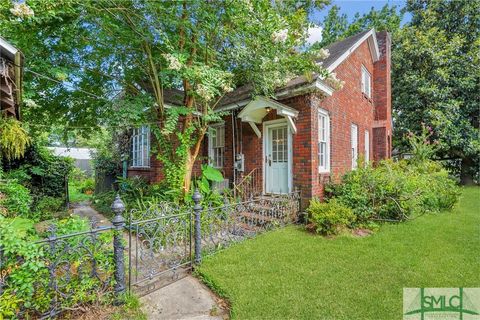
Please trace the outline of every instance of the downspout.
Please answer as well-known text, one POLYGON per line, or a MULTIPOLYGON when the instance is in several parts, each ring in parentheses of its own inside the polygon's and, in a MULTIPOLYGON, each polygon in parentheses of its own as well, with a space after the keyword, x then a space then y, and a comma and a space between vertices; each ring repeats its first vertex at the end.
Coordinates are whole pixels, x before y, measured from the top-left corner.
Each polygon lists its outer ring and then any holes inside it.
POLYGON ((234 188, 233 189, 234 193, 234 197, 236 197, 236 191, 235 187, 236 181, 235 159, 236 150, 235 137, 235 123, 234 118, 235 120, 235 114, 234 116, 235 111, 233 110, 231 111, 232 131, 232 159, 233 179, 233 184, 234 188))

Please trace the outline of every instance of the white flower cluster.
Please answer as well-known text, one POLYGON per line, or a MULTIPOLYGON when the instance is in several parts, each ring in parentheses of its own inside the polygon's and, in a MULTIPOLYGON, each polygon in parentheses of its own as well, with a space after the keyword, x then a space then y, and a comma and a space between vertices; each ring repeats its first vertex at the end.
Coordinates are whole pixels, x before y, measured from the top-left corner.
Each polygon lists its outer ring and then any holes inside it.
POLYGON ((284 30, 277 31, 272 34, 272 39, 273 41, 278 43, 281 42, 285 42, 288 36, 288 30, 286 29, 282 29, 284 30))
POLYGON ((233 87, 230 84, 226 83, 222 85, 222 90, 226 93, 233 91, 233 87))
POLYGON ((336 73, 332 72, 334 73, 330 73, 326 79, 327 84, 328 84, 336 90, 338 90, 342 89, 345 83, 344 81, 337 78, 336 73))
POLYGON ((254 12, 254 9, 252 4, 250 0, 243 0, 242 3, 248 10, 248 11, 253 12, 254 12))
POLYGON ((205 86, 201 84, 200 83, 197 87, 197 94, 207 102, 213 99, 213 93, 205 86))
POLYGON ((169 69, 178 71, 179 70, 182 68, 182 65, 178 58, 170 54, 163 54, 163 56, 167 61, 169 65, 168 68, 169 69))
POLYGON ((30 99, 24 99, 24 104, 28 107, 34 108, 38 107, 37 103, 34 100, 30 99))
POLYGON ((330 54, 328 49, 323 49, 323 48, 319 50, 315 53, 317 59, 322 60, 323 60, 329 57, 330 54))
POLYGON ((10 9, 10 12, 15 16, 22 18, 26 18, 34 16, 34 11, 25 3, 15 3, 13 8, 10 9))

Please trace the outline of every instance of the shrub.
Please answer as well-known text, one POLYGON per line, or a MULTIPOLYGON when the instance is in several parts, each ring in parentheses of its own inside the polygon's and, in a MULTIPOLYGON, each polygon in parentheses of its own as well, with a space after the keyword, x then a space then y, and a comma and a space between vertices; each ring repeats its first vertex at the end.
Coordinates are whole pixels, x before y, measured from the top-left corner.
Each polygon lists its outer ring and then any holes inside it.
POLYGON ((94 192, 95 188, 95 180, 92 178, 88 178, 84 180, 83 180, 80 186, 80 192, 91 195, 94 192))
POLYGON ((18 182, 29 189, 34 199, 38 199, 45 196, 58 197, 63 197, 65 193, 65 179, 73 168, 73 160, 68 158, 55 156, 47 148, 34 144, 27 149, 24 157, 18 160, 6 161, 2 163, 6 178, 13 178, 18 179, 18 182))
MULTIPOLYGON (((98 241, 93 245, 90 234, 65 238, 61 241, 56 241, 57 250, 50 250, 49 244, 41 244, 35 243, 39 238, 33 226, 33 221, 19 218, 7 219, 0 216, 0 241, 3 250, 2 271, 2 287, 3 291, 0 295, 0 319, 39 318, 40 314, 48 310, 53 299, 59 304, 55 306, 73 310, 77 305, 84 305, 88 303, 107 302, 111 301, 113 288, 113 277, 112 232, 103 232, 94 238, 98 241), (57 271, 54 275, 62 294, 52 292, 48 267, 52 260, 60 264, 56 265, 57 271), (89 270, 93 265, 92 257, 94 258, 97 275, 90 274, 89 270)), ((79 217, 57 221, 57 236, 88 230, 88 223, 83 219, 79 217)))
POLYGON ((408 161, 404 160, 396 162, 389 160, 382 161, 374 168, 369 166, 349 172, 343 176, 341 183, 327 186, 327 197, 336 199, 343 204, 352 209, 359 223, 366 223, 371 220, 387 220, 402 221, 427 212, 437 212, 451 208, 457 201, 459 194, 459 189, 448 173, 439 163, 428 160, 420 161, 408 161))
POLYGON ((20 216, 28 218, 30 214, 30 208, 32 201, 29 190, 20 184, 13 180, 7 180, 3 181, 0 181, 0 212, 3 216, 8 217, 15 217, 20 216))
POLYGON ((352 209, 345 206, 336 200, 333 199, 328 202, 321 202, 317 199, 312 199, 307 210, 309 223, 307 228, 321 234, 331 235, 333 234, 337 234, 343 229, 349 226, 355 219, 352 209))
POLYGON ((40 221, 47 220, 51 219, 56 216, 56 214, 65 212, 64 202, 64 198, 59 198, 51 197, 47 196, 42 198, 36 203, 35 212, 35 218, 40 221))
POLYGON ((6 117, 0 114, 0 158, 4 157, 8 160, 17 159, 22 158, 27 148, 30 144, 31 140, 27 133, 23 127, 21 122, 12 117, 6 117))
MULTIPOLYGON (((94 194, 93 198, 92 199, 92 204, 95 209, 99 212, 107 216, 108 217, 112 217, 113 214, 111 208, 110 208, 115 198, 116 192, 114 191, 110 191, 101 193, 97 194, 94 194)), ((123 196, 122 195, 122 200, 127 206, 127 204, 123 196)))

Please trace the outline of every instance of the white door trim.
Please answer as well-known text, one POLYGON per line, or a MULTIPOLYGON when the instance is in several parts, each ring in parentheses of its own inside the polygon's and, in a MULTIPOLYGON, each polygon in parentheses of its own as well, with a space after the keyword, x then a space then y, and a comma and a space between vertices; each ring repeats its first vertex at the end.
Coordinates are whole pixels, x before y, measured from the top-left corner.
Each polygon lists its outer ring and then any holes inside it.
POLYGON ((288 185, 288 193, 292 192, 293 188, 293 164, 292 131, 285 118, 262 122, 263 126, 262 130, 263 134, 262 153, 262 158, 263 168, 262 172, 263 186, 263 194, 267 194, 267 183, 266 178, 267 164, 265 160, 267 151, 268 141, 269 136, 268 133, 268 129, 273 127, 282 126, 287 126, 287 131, 288 163, 287 177, 288 185))

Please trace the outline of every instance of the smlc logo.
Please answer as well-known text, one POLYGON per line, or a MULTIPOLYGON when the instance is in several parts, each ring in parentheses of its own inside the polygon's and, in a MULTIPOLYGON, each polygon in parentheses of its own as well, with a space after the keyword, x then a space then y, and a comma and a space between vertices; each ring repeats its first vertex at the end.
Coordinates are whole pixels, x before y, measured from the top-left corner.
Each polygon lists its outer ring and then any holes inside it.
POLYGON ((414 320, 418 319, 423 320, 435 319, 439 320, 441 319, 480 320, 480 288, 404 288, 403 295, 403 319, 414 320))

